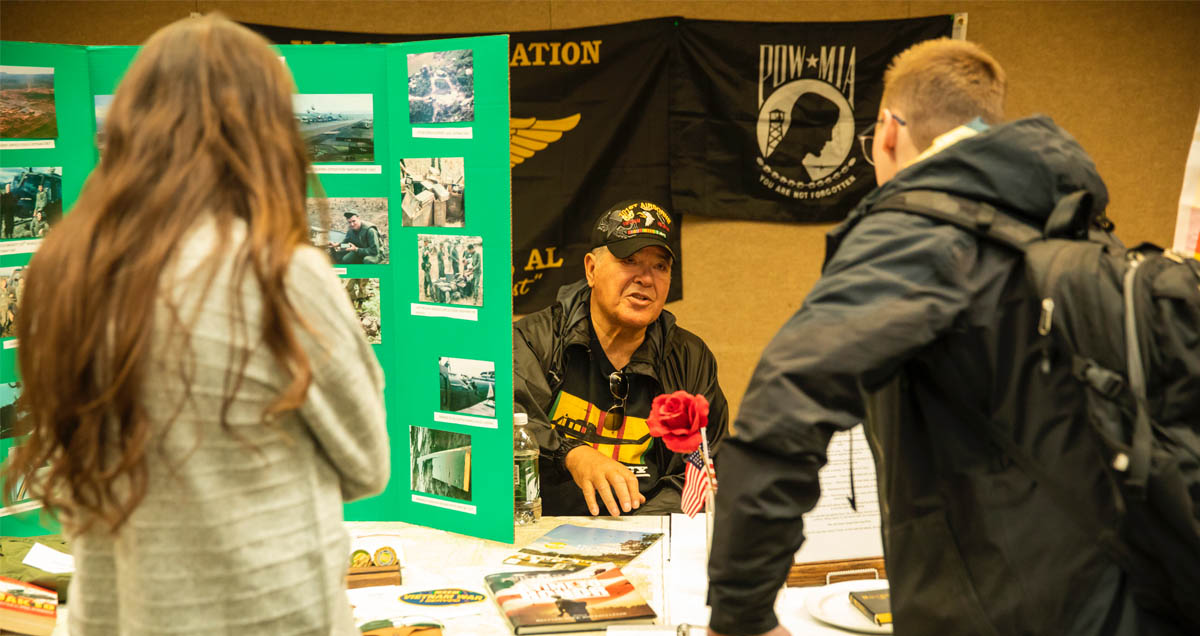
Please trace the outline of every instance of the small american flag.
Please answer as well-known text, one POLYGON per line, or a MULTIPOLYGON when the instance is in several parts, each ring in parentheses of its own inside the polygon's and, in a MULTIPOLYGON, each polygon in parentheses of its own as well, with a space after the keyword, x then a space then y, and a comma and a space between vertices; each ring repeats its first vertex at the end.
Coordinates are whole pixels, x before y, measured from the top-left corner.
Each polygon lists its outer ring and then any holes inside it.
POLYGON ((715 477, 705 465, 701 451, 698 449, 686 457, 685 483, 682 492, 682 511, 690 517, 694 517, 705 505, 710 486, 710 482, 715 485, 715 477))

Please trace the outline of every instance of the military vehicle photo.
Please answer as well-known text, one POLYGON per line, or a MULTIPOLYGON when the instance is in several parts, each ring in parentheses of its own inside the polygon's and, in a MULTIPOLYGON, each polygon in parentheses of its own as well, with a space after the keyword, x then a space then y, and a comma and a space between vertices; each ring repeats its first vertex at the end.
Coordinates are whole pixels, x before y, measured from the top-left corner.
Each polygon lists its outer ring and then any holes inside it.
POLYGON ((314 163, 341 162, 374 162, 373 96, 369 94, 299 94, 293 96, 293 113, 299 125, 302 136, 314 163))
POLYGON ((490 417, 495 417, 495 362, 443 357, 439 360, 440 390, 440 410, 449 412, 490 417))
POLYGON ((62 169, 58 167, 30 167, 26 168, 0 168, 0 239, 25 239, 42 237, 62 216, 62 169))

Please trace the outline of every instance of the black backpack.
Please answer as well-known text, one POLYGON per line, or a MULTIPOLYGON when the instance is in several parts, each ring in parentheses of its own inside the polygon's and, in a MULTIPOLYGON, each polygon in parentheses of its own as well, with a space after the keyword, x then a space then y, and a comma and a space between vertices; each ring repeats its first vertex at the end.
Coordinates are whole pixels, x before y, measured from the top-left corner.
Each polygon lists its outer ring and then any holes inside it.
POLYGON ((1061 200, 1040 230, 989 205, 936 191, 923 190, 900 193, 872 206, 871 213, 894 211, 916 214, 959 227, 979 237, 1023 253, 1027 278, 1040 300, 1041 312, 1037 327, 1043 372, 1053 365, 1067 365, 1084 390, 1089 422, 1107 456, 1105 469, 1118 499, 1119 524, 1100 521, 1095 511, 1071 496, 1055 477, 998 427, 985 427, 989 439, 1051 494, 1127 573, 1137 602, 1148 610, 1190 626, 1200 625, 1200 262, 1146 243, 1128 250, 1111 234, 1112 223, 1094 214, 1089 194, 1081 190, 1061 200))

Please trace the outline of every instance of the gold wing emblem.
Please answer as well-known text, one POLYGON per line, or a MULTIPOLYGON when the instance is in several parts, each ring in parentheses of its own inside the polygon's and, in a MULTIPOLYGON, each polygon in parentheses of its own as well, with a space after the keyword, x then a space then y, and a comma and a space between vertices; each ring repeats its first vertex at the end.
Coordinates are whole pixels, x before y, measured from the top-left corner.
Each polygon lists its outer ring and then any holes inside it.
POLYGON ((549 144, 559 140, 564 132, 569 131, 576 127, 581 117, 578 113, 564 118, 551 120, 540 120, 536 118, 510 118, 510 167, 521 163, 533 156, 536 152, 547 148, 549 144))

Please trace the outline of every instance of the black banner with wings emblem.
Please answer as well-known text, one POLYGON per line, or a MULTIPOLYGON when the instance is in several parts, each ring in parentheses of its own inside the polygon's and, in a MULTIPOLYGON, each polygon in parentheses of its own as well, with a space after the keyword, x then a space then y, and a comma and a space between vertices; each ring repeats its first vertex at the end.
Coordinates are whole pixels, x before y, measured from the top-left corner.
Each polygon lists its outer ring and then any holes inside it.
MULTIPOLYGON (((669 58, 679 18, 662 18, 586 28, 510 33, 511 153, 513 200, 513 292, 515 313, 530 313, 553 303, 559 286, 581 279, 592 223, 599 214, 618 201, 634 198, 648 199, 670 205, 668 142, 669 58)), ((401 42, 480 34, 390 34, 332 31, 246 24, 277 44, 401 42)), ((676 262, 669 301, 682 298, 681 247, 677 244, 679 232, 674 232, 676 262)))

